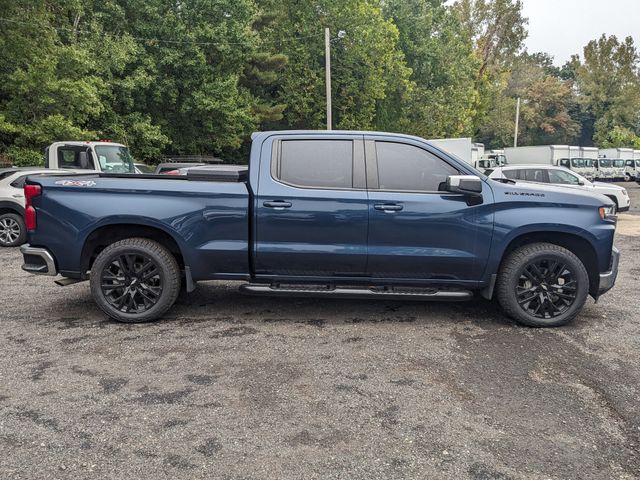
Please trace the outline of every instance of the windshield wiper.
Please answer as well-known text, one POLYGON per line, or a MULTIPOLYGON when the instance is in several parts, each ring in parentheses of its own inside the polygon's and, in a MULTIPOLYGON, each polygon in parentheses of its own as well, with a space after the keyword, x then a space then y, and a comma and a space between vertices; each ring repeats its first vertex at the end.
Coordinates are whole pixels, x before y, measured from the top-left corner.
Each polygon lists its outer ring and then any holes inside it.
POLYGON ((501 183, 514 184, 518 183, 515 180, 507 178, 499 178, 497 179, 492 179, 499 182, 501 183))

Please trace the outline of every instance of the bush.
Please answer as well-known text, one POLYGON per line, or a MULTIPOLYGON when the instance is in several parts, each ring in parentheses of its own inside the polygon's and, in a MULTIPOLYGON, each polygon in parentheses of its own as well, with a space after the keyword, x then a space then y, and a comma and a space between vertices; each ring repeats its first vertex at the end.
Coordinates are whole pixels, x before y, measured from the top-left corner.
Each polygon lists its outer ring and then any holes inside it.
POLYGON ((7 156, 12 164, 16 166, 44 166, 44 157, 43 152, 27 148, 12 147, 7 151, 7 156))

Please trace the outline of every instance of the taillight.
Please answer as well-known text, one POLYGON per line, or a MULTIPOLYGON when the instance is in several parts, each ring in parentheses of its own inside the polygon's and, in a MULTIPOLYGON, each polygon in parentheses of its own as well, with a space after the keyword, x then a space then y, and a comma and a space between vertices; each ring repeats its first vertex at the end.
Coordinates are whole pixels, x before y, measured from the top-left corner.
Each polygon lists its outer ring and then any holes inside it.
POLYGON ((25 223, 27 231, 34 231, 37 226, 36 215, 36 211, 32 204, 32 199, 41 195, 42 190, 40 185, 36 185, 26 184, 24 187, 24 193, 26 202, 25 211, 25 223))
POLYGON ((166 170, 165 175, 180 175, 180 171, 178 170, 172 170, 171 171, 167 171, 166 170))

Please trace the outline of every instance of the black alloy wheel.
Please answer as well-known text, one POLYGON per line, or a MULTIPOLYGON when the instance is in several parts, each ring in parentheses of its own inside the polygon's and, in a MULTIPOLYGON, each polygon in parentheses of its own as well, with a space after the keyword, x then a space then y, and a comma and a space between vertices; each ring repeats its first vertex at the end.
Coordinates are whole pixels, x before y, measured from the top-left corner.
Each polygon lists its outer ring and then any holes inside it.
POLYGON ((523 268, 515 289, 517 301, 521 308, 528 314, 541 319, 552 319, 565 313, 575 303, 577 296, 577 282, 574 274, 566 263, 550 258, 541 258, 529 263, 523 268))
POLYGON ((513 251, 504 259, 497 277, 496 294, 501 306, 506 314, 523 325, 534 327, 558 327, 567 324, 577 317, 584 306, 590 289, 589 275, 583 262, 574 253, 559 245, 541 242, 523 245, 513 251))
POLYGON ((142 313, 147 311, 157 304, 163 291, 163 280, 159 266, 150 257, 139 252, 132 251, 120 254, 104 267, 101 274, 101 290, 108 303, 117 310, 124 313, 142 313))
POLYGON ((175 255, 164 246, 154 240, 143 238, 129 238, 110 244, 99 253, 91 267, 90 278, 92 296, 100 309, 113 319, 128 323, 141 323, 159 319, 170 309, 177 299, 181 286, 181 271, 175 255))

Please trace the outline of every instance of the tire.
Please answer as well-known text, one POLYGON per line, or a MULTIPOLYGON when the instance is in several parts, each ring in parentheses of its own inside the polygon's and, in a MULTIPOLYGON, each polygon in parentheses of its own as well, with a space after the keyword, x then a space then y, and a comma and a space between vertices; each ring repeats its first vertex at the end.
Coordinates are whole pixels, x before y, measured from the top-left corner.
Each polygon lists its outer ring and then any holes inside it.
POLYGON ((174 305, 181 288, 181 275, 179 266, 174 256, 162 245, 152 240, 141 238, 130 238, 111 244, 100 253, 93 264, 90 275, 91 292, 94 300, 100 309, 112 319, 127 323, 143 323, 159 319, 174 305))
POLYGON ((11 213, 5 213, 0 215, 0 247, 14 247, 19 246, 25 243, 27 239, 26 227, 23 219, 19 214, 11 213))
POLYGON ((589 290, 589 278, 586 268, 579 258, 565 248, 550 243, 536 243, 523 246, 510 253, 501 266, 497 283, 497 295, 499 303, 506 314, 519 323, 531 327, 558 327, 571 322, 581 311, 586 301, 589 290))
POLYGON ((632 178, 627 172, 624 177, 624 181, 626 182, 630 182, 632 179, 632 178))

